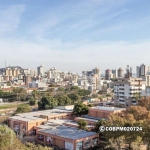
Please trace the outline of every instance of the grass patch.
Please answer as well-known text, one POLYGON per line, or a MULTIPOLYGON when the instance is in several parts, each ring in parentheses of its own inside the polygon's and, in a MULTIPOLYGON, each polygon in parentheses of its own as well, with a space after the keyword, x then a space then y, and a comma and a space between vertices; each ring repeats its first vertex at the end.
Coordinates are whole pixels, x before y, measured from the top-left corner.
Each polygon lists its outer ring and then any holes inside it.
MULTIPOLYGON (((13 108, 17 108, 17 104, 9 104, 11 105, 5 104, 7 105, 3 104, 5 105, 0 105, 0 109, 6 109, 13 108)), ((25 104, 18 104, 18 106, 26 105, 30 105, 27 103, 25 104)))

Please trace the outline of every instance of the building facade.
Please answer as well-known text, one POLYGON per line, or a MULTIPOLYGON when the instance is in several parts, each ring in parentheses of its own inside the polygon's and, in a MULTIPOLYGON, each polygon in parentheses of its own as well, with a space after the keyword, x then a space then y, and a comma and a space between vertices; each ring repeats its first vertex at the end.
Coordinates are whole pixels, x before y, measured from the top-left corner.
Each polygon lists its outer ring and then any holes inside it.
POLYGON ((42 78, 45 74, 44 69, 44 65, 40 65, 42 66, 37 67, 37 72, 38 76, 42 76, 42 78))
POLYGON ((141 96, 145 96, 145 93, 146 85, 145 81, 142 80, 142 78, 135 78, 131 77, 129 78, 121 78, 117 80, 113 81, 114 89, 114 103, 117 105, 123 105, 125 107, 133 105, 136 105, 136 100, 137 102, 136 98, 135 93, 139 93, 139 100, 141 96))

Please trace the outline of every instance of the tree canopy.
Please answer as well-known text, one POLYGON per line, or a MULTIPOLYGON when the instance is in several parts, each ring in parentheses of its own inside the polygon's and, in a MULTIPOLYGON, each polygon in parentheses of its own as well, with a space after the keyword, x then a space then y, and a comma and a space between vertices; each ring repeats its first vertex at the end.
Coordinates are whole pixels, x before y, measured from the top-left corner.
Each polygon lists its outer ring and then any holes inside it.
POLYGON ((23 105, 19 105, 17 108, 16 113, 24 113, 31 112, 31 109, 29 105, 27 104, 21 104, 23 105))
POLYGON ((73 102, 74 103, 78 102, 80 100, 80 96, 76 93, 70 93, 72 94, 68 94, 68 96, 73 102))
POLYGON ((87 122, 83 119, 79 119, 77 122, 79 126, 79 129, 84 130, 88 129, 87 128, 87 122))
MULTIPOLYGON (((128 148, 131 149, 135 149, 141 145, 142 141, 148 141, 149 144, 150 142, 150 133, 149 135, 150 127, 150 113, 145 107, 137 106, 131 106, 131 107, 127 109, 127 110, 117 114, 111 114, 106 122, 104 126, 110 127, 114 126, 115 127, 140 127, 142 128, 142 132, 141 130, 137 132, 138 131, 116 131, 118 132, 110 131, 105 131, 104 133, 110 144, 113 142, 115 143, 123 138, 124 142, 125 143, 129 145, 128 148)), ((116 144, 115 146, 117 147, 121 146, 116 144)))
POLYGON ((58 106, 58 102, 57 99, 51 96, 44 96, 46 97, 42 97, 41 101, 38 102, 38 108, 41 109, 45 109, 43 110, 50 109, 51 109, 57 106, 58 106))
POLYGON ((63 106, 72 104, 72 102, 70 98, 68 96, 64 95, 62 96, 58 96, 57 98, 58 104, 59 106, 63 106))
POLYGON ((89 114, 88 113, 89 106, 87 106, 81 103, 76 103, 78 104, 75 104, 73 111, 73 112, 76 116, 80 116, 85 114, 89 114))

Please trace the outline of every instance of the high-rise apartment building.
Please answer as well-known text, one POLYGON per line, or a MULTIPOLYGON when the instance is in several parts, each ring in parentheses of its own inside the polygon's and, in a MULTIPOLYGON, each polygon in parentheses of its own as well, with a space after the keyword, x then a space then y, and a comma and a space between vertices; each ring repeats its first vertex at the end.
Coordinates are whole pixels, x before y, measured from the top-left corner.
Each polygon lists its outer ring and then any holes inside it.
POLYGON ((100 74, 100 69, 97 68, 97 67, 94 69, 92 69, 93 74, 101 75, 100 74))
POLYGON ((37 72, 38 76, 42 76, 42 78, 45 74, 44 69, 44 65, 40 65, 42 66, 37 67, 37 72))
POLYGON ((147 68, 145 64, 143 64, 141 65, 136 67, 136 72, 137 78, 143 78, 141 79, 146 80, 147 68))
POLYGON ((118 70, 118 78, 123 78, 124 77, 123 70, 124 69, 120 68, 118 70))
POLYGON ((145 90, 146 88, 145 81, 142 80, 142 78, 135 78, 132 77, 128 78, 120 78, 117 80, 113 81, 114 87, 114 102, 116 105, 120 105, 120 104, 125 106, 136 105, 136 100, 135 93, 139 93, 140 94, 139 97, 140 100, 140 96, 145 96, 145 90))
POLYGON ((126 70, 125 78, 128 78, 132 77, 132 66, 131 68, 128 64, 126 70))
POLYGON ((29 86, 30 81, 31 83, 31 76, 29 75, 24 75, 23 78, 23 82, 26 83, 24 84, 29 86))
POLYGON ((113 71, 112 69, 113 78, 118 78, 118 72, 115 68, 113 71))
POLYGON ((5 76, 8 76, 19 77, 17 76, 21 73, 22 69, 21 67, 15 66, 13 67, 9 67, 5 68, 5 76))
POLYGON ((150 75, 148 75, 150 74, 146 75, 146 86, 150 86, 150 75))
POLYGON ((113 76, 111 69, 110 71, 110 69, 106 69, 108 70, 105 70, 105 80, 109 80, 114 77, 113 76))

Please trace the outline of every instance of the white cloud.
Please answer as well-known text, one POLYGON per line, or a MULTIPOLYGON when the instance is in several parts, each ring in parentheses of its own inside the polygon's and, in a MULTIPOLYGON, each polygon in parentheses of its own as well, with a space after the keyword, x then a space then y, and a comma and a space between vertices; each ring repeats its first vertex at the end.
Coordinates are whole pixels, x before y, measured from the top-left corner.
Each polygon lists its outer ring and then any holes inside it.
POLYGON ((5 59, 7 60, 8 64, 15 65, 19 65, 28 68, 36 68, 38 65, 43 64, 46 66, 46 69, 56 66, 58 68, 62 70, 71 70, 76 72, 80 72, 86 69, 88 70, 96 66, 100 68, 103 73, 105 69, 110 68, 110 69, 122 67, 126 67, 127 64, 132 65, 134 69, 136 65, 143 63, 149 64, 150 43, 150 40, 144 41, 139 42, 139 41, 131 43, 122 41, 118 42, 103 42, 91 43, 93 42, 73 43, 77 46, 72 48, 72 43, 63 44, 59 42, 58 45, 59 48, 54 50, 52 47, 56 45, 57 41, 53 46, 53 43, 45 44, 29 43, 22 41, 10 41, 5 42, 0 40, 0 44, 5 51, 6 52, 1 54, 1 58, 4 58, 4 60, 1 59, 0 63, 3 64, 5 59), (67 49, 64 51, 62 51, 61 48, 67 49), (9 42, 9 46, 7 43, 9 42))
POLYGON ((20 19, 21 15, 25 9, 25 6, 23 5, 12 5, 12 6, 0 10, 0 34, 3 34, 8 32, 13 31, 17 28, 20 22, 20 19))

